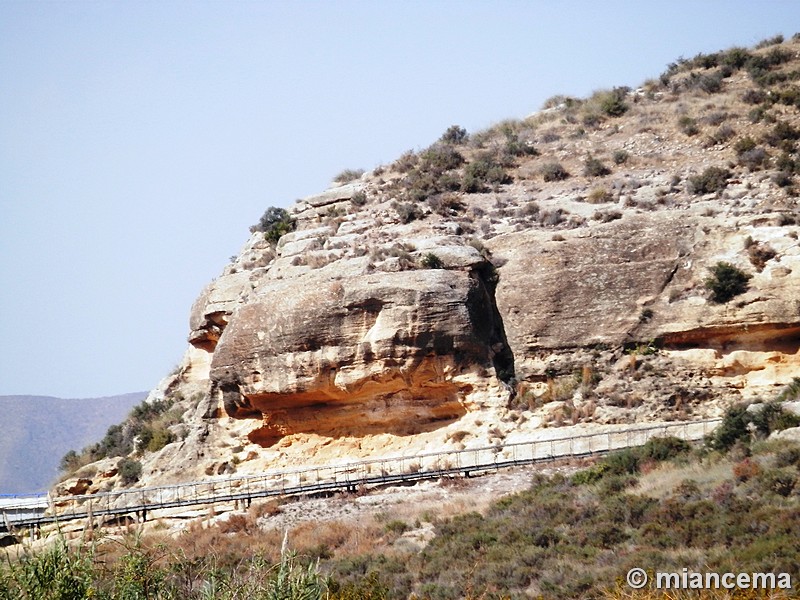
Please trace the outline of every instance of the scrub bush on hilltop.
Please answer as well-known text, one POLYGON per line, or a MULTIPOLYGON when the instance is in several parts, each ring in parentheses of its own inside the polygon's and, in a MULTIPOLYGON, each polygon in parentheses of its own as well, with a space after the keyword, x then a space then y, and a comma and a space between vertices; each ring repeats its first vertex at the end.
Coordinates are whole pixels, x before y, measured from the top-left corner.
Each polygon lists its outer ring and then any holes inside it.
POLYGON ((284 235, 294 230, 295 224, 286 210, 282 208, 272 206, 266 210, 260 219, 258 224, 252 227, 250 231, 258 231, 263 233, 265 238, 274 244, 284 235))

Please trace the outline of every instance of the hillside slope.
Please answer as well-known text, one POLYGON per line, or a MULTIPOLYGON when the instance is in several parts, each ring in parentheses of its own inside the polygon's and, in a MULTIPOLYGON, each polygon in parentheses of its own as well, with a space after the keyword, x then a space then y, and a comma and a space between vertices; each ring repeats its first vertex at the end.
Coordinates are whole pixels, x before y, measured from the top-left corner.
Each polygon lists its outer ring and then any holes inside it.
MULTIPOLYGON (((179 369, 149 395, 181 417, 162 421, 143 446, 132 438, 142 427, 128 427, 122 449, 142 465, 140 485, 258 470, 271 467, 476 445, 535 437, 542 427, 568 427, 571 432, 634 422, 716 417, 732 402, 772 396, 800 371, 800 254, 796 178, 800 170, 800 41, 794 39, 747 50, 738 48, 681 62, 641 88, 602 90, 588 99, 553 98, 541 112, 470 135, 455 125, 427 150, 406 153, 394 163, 351 179, 294 205, 287 215, 269 209, 236 259, 202 293, 191 310, 189 347, 179 369)), ((90 490, 123 485, 111 453, 108 464, 94 466, 90 490)))
POLYGON ((0 494, 20 494, 46 491, 52 485, 58 474, 61 457, 70 450, 82 448, 100 438, 109 426, 124 419, 132 407, 146 397, 146 391, 109 397, 82 399, 67 399, 39 396, 0 396, 0 408, 4 417, 0 422, 0 494))

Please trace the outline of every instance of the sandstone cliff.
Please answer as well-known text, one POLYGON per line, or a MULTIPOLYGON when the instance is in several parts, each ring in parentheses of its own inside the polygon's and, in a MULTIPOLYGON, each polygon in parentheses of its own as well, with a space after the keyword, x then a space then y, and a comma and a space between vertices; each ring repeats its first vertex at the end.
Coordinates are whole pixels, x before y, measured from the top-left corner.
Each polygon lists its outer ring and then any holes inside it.
POLYGON ((525 119, 507 122, 468 137, 453 127, 434 145, 290 207, 294 229, 273 244, 255 231, 236 259, 201 294, 191 311, 188 349, 178 371, 160 384, 150 398, 176 398, 185 412, 186 436, 142 458, 146 483, 258 470, 267 467, 531 437, 546 426, 588 427, 628 422, 717 416, 730 402, 771 397, 800 371, 800 254, 795 172, 800 172, 800 120, 795 83, 800 43, 793 41, 747 53, 752 63, 733 64, 727 53, 678 65, 640 90, 609 90, 584 101, 566 98, 525 119), (714 302, 706 285, 710 267, 725 261, 751 275, 745 292, 724 303, 714 302), (749 65, 766 65, 767 80, 749 65))

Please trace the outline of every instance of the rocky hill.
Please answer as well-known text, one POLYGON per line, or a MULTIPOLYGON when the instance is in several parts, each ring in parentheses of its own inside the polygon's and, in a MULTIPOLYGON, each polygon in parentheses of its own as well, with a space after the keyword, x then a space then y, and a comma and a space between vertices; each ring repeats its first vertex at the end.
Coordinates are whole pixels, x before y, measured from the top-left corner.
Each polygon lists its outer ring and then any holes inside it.
POLYGON ((114 434, 123 440, 83 474, 89 490, 191 479, 295 464, 477 445, 534 437, 545 427, 567 427, 570 432, 634 422, 715 417, 734 401, 770 398, 800 372, 800 213, 797 208, 800 126, 800 41, 775 39, 749 50, 739 48, 679 61, 639 89, 613 88, 584 99, 553 97, 539 113, 471 134, 454 125, 432 146, 367 173, 344 173, 333 188, 298 202, 287 211, 268 210, 235 260, 203 291, 191 310, 188 348, 178 370, 161 382, 148 398, 161 419, 142 444, 142 425, 129 422, 114 434), (119 455, 128 453, 142 467, 123 479, 118 470, 119 455))

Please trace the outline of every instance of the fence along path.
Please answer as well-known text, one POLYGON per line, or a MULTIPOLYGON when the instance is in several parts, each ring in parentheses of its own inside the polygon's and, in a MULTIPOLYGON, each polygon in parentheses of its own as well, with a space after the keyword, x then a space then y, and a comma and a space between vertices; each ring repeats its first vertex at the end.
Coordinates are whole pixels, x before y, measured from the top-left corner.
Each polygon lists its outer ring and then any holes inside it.
POLYGON ((722 419, 676 422, 568 437, 529 441, 461 450, 445 451, 272 471, 257 474, 85 495, 59 497, 39 496, 38 505, 44 509, 32 516, 29 511, 20 512, 14 505, 0 505, 6 529, 99 517, 116 517, 135 514, 145 520, 148 511, 238 501, 248 503, 254 498, 294 495, 331 491, 354 491, 360 486, 417 481, 451 475, 464 475, 572 457, 585 457, 645 444, 650 438, 669 435, 689 441, 700 440, 713 430, 722 419))

